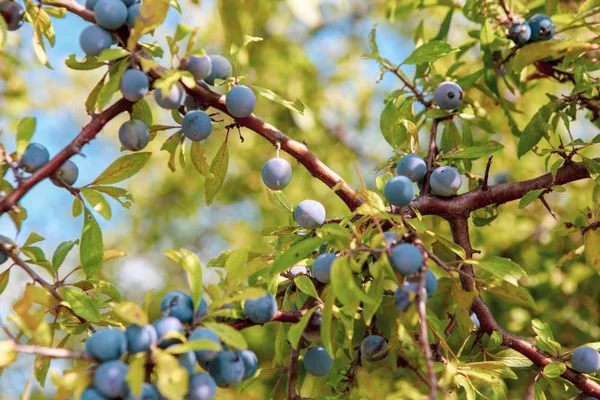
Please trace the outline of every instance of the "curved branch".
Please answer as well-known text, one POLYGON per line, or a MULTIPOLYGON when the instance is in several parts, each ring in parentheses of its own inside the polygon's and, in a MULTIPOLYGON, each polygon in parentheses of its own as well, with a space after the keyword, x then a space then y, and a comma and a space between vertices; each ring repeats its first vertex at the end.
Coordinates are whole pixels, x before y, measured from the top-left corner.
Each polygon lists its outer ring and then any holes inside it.
MULTIPOLYGON (((311 175, 324 183, 333 190, 336 194, 348 207, 352 211, 359 207, 364 201, 339 175, 321 161, 310 151, 306 145, 294 140, 287 136, 274 126, 255 115, 253 114, 245 118, 235 119, 238 124, 253 131, 266 139, 274 145, 280 144, 281 150, 289 154, 305 167, 311 174, 311 175)), ((230 115, 225 105, 225 96, 213 92, 199 85, 197 85, 194 89, 186 87, 186 91, 202 104, 203 103, 211 106, 228 115, 230 115)), ((158 72, 152 71, 155 79, 159 77, 158 72)))
MULTIPOLYGON (((502 336, 503 341, 502 345, 513 349, 526 357, 534 363, 537 367, 542 368, 551 363, 557 360, 544 354, 533 344, 518 336, 512 334, 503 329, 495 320, 491 311, 480 296, 476 296, 471 307, 480 322, 480 329, 490 335, 495 331, 499 332, 502 336)), ((587 395, 595 397, 600 397, 600 384, 573 370, 567 367, 565 372, 561 376, 571 382, 587 395)), ((471 246, 468 229, 468 219, 462 218, 449 221, 453 236, 454 241, 459 245, 465 249, 468 258, 472 258, 473 251, 471 246)), ((461 282, 464 289, 471 292, 475 286, 472 278, 474 276, 471 265, 469 273, 471 277, 466 277, 461 274, 461 282)))
MULTIPOLYGON (((492 205, 499 205, 522 198, 529 191, 537 189, 546 189, 556 185, 561 185, 590 177, 589 173, 582 162, 574 162, 566 165, 559 169, 555 179, 549 173, 529 180, 518 182, 501 184, 487 187, 484 191, 481 186, 467 193, 450 198, 444 198, 427 195, 414 200, 410 207, 416 209, 423 215, 436 215, 451 219, 458 215, 467 215, 471 212, 492 205)), ((410 208, 405 208, 404 213, 410 213, 410 208)), ((600 162, 598 157, 596 161, 600 162)))
POLYGON ((79 359, 89 361, 94 361, 93 357, 91 357, 87 352, 73 351, 62 348, 56 348, 22 344, 18 343, 13 343, 13 347, 14 351, 21 353, 38 355, 44 357, 55 359, 79 359))
MULTIPOLYGON (((299 313, 278 311, 273 318, 267 322, 272 322, 279 321, 277 322, 299 323, 301 316, 299 313)), ((258 324, 253 322, 249 320, 243 320, 241 321, 237 321, 230 325, 235 329, 240 330, 254 326, 261 325, 264 324, 258 324)))
POLYGON ((25 194, 41 181, 51 176, 72 156, 79 153, 82 147, 96 137, 96 136, 107 123, 121 113, 130 109, 133 103, 122 98, 113 105, 101 113, 93 115, 91 121, 86 125, 69 145, 68 145, 52 159, 28 178, 23 180, 16 189, 0 201, 0 216, 15 207, 25 194))
MULTIPOLYGON (((56 287, 45 280, 20 258, 14 253, 11 245, 0 242, 0 251, 9 256, 15 264, 22 268, 32 279, 35 282, 44 288, 50 295, 56 299, 59 303, 65 301, 62 295, 57 291, 56 287)), ((73 314, 83 325, 90 322, 81 317, 68 307, 63 307, 73 314)), ((95 333, 95 330, 90 323, 88 329, 95 333)))

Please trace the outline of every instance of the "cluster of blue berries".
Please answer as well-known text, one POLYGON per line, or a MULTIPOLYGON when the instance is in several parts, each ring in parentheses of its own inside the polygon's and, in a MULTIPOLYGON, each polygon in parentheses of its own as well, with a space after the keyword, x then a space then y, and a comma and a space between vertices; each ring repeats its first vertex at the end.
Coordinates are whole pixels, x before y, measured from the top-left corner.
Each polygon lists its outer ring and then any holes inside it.
MULTIPOLYGON (((122 399, 134 400, 138 398, 131 394, 126 378, 129 366, 120 360, 126 353, 133 354, 152 351, 156 348, 164 349, 182 343, 176 336, 185 335, 189 341, 208 340, 223 348, 223 351, 207 350, 190 351, 177 355, 179 365, 189 373, 187 400, 211 400, 215 398, 217 387, 225 388, 235 386, 240 382, 253 376, 258 369, 258 360, 254 352, 247 350, 229 351, 214 331, 208 328, 200 327, 194 329, 195 323, 208 315, 208 304, 202 299, 195 312, 191 296, 179 291, 171 291, 162 299, 160 307, 162 316, 152 324, 142 326, 131 324, 123 331, 119 329, 107 328, 97 331, 86 340, 85 349, 99 364, 93 371, 93 385, 85 390, 81 400, 122 399), (199 365, 205 372, 197 371, 199 365)), ((258 299, 247 300, 244 305, 244 311, 249 319, 257 323, 265 323, 272 319, 277 311, 277 305, 272 295, 268 294, 258 299)), ((142 399, 156 400, 163 399, 155 383, 145 382, 142 388, 142 399)), ((228 305, 223 308, 230 308, 234 305, 228 305)))
POLYGON ((21 5, 14 1, 5 1, 0 1, 0 17, 3 18, 9 31, 14 31, 20 28, 23 24, 25 12, 24 8, 21 5))
MULTIPOLYGON (((49 153, 45 146, 38 143, 31 142, 28 146, 18 162, 18 166, 24 171, 29 173, 33 173, 40 169, 49 161, 50 157, 49 153)), ((55 172, 55 177, 60 178, 65 183, 71 186, 74 184, 78 177, 78 167, 73 161, 68 160, 55 172)))
MULTIPOLYGON (((399 161, 396 168, 397 176, 389 180, 384 187, 384 194, 388 202, 395 206, 403 207, 409 205, 415 197, 415 190, 414 183, 421 185, 426 173, 427 167, 424 159, 414 154, 410 154, 402 157, 399 161)), ((456 169, 450 166, 442 166, 435 169, 432 173, 429 179, 429 183, 432 194, 442 197, 450 197, 456 194, 461 185, 462 181, 460 174, 456 169)))
POLYGON ((529 19, 529 21, 511 21, 507 28, 507 36, 516 44, 520 46, 531 42, 547 41, 553 37, 556 31, 556 26, 549 16, 541 14, 536 14, 529 19))

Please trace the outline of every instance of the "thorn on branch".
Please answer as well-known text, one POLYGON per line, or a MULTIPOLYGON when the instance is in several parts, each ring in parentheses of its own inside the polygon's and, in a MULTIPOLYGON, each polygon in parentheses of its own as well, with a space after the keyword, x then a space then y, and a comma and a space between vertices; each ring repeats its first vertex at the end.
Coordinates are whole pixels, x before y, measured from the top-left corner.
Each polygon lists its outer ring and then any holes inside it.
POLYGON ((453 332, 457 325, 456 316, 457 315, 448 312, 447 315, 450 320, 450 321, 448 325, 444 331, 444 333, 446 336, 447 337, 453 332))
POLYGON ((539 198, 542 203, 555 220, 557 220, 557 218, 550 206, 547 202, 544 196, 544 194, 541 194, 539 198))
POLYGON ((485 172, 482 184, 482 190, 484 190, 484 191, 488 189, 489 176, 492 162, 493 160, 493 155, 491 155, 488 159, 486 166, 485 172))

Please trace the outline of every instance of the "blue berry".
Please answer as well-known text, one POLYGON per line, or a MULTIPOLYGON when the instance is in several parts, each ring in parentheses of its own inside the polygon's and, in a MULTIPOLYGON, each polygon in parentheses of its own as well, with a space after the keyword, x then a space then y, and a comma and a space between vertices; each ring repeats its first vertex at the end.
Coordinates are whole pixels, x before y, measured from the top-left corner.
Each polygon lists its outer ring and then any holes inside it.
POLYGON ((253 351, 247 350, 236 350, 235 352, 242 360, 244 364, 244 374, 243 378, 244 380, 248 379, 253 376, 256 372, 258 368, 258 360, 256 355, 253 351))
POLYGON ((211 72, 212 66, 212 62, 210 56, 199 56, 201 57, 193 56, 189 56, 186 61, 184 66, 185 70, 190 71, 196 80, 202 80, 209 76, 211 72))
MULTIPOLYGON (((222 345, 221 341, 218 335, 212 330, 208 328, 196 328, 190 335, 188 339, 189 341, 202 340, 209 340, 215 343, 215 344, 222 345)), ((196 350, 195 352, 196 358, 199 364, 206 370, 212 359, 216 356, 218 352, 213 350, 196 350)))
MULTIPOLYGON (((1 250, 0 251, 0 265, 7 261, 9 257, 8 256, 8 255, 1 250)), ((2 235, 0 235, 0 244, 10 244, 11 242, 8 238, 2 235)))
POLYGON ((396 176, 387 182, 384 188, 384 194, 388 202, 393 205, 401 207, 406 206, 415 198, 415 190, 413 182, 408 178, 404 176, 396 176))
POLYGON ((383 360, 387 357, 388 352, 386 348, 387 346, 387 341, 383 337, 375 335, 371 335, 363 339, 360 347, 361 351, 361 358, 365 361, 369 363, 377 363, 383 360))
POLYGON ((171 291, 165 295, 161 302, 160 309, 162 315, 174 317, 178 319, 183 323, 190 323, 192 320, 194 315, 193 310, 193 300, 190 296, 180 291, 171 291))
POLYGON ((48 150, 42 145, 37 143, 30 143, 25 151, 21 157, 19 163, 22 169, 27 172, 31 173, 35 172, 42 167, 48 162, 50 158, 48 150))
POLYGON ((128 352, 133 354, 143 352, 149 351, 151 346, 152 345, 156 344, 158 339, 156 329, 151 325, 147 325, 141 326, 132 324, 127 327, 125 333, 128 352))
POLYGON ((80 400, 106 400, 107 398, 95 389, 92 387, 88 387, 90 388, 85 389, 80 398, 80 400))
POLYGON ((600 370, 600 353, 596 350, 590 347, 586 346, 580 346, 573 352, 571 360, 572 365, 574 369, 581 373, 593 373, 600 370))
POLYGON ((58 170, 56 173, 56 176, 60 177, 67 185, 72 186, 76 181, 78 177, 78 168, 76 164, 71 160, 67 160, 58 170))
POLYGON ((232 88, 226 95, 226 106, 229 113, 236 118, 244 118, 250 115, 254 111, 256 104, 256 97, 252 90, 246 86, 240 85, 232 88))
POLYGON ((210 116, 206 112, 199 110, 194 110, 188 112, 185 116, 182 123, 182 130, 184 135, 189 139, 193 141, 201 141, 207 138, 212 133, 212 122, 210 116))
POLYGON ((262 169, 262 179, 265 185, 272 190, 283 190, 289 183, 292 176, 292 169, 290 164, 286 160, 279 158, 274 158, 266 162, 262 169))
POLYGON ((149 87, 149 82, 146 74, 142 71, 134 69, 128 69, 122 76, 120 82, 120 90, 124 98, 132 102, 136 102, 142 99, 147 94, 149 87))
POLYGON ((119 359, 127 350, 127 340, 124 332, 115 328, 105 328, 92 334, 85 342, 85 351, 97 360, 102 362, 106 361, 119 359))
POLYGON ((132 151, 139 151, 146 147, 149 141, 149 131, 144 122, 135 119, 126 122, 122 124, 119 130, 119 139, 122 146, 126 149, 132 151))
POLYGON ((269 321, 274 317, 278 310, 277 302, 271 293, 267 293, 266 295, 255 299, 249 299, 244 302, 244 311, 247 317, 253 322, 259 324, 263 324, 269 321))
POLYGON ((333 263, 337 258, 334 253, 326 253, 318 256, 315 260, 313 264, 312 269, 313 274, 318 281, 326 284, 330 283, 331 273, 331 268, 333 263))
POLYGON ((294 213, 294 218, 297 223, 302 227, 306 229, 314 229, 322 225, 325 220, 326 214, 325 209, 322 204, 316 201, 312 200, 305 200, 300 203, 296 206, 294 213))
POLYGON ((163 99, 163 94, 161 89, 159 88, 154 91, 154 96, 157 103, 161 108, 168 109, 176 109, 180 107, 183 103, 186 94, 184 88, 180 83, 175 83, 171 88, 168 94, 163 99))
POLYGON ((4 1, 0 3, 0 17, 4 19, 8 31, 14 31, 18 29, 23 25, 25 12, 24 8, 21 5, 14 1, 4 1))
POLYGON ((124 25, 127 19, 128 11, 126 5, 120 0, 99 0, 94 7, 94 16, 97 24, 105 29, 114 30, 124 25))
POLYGON ((404 284, 397 288, 394 295, 395 304, 399 310, 405 312, 413 302, 417 294, 418 289, 418 285, 414 283, 406 282, 405 280, 404 284))
POLYGON ((130 392, 126 399, 127 400, 161 400, 162 398, 160 394, 155 386, 149 383, 143 383, 141 396, 133 396, 130 392))
MULTIPOLYGON (((426 273, 426 278, 425 287, 428 297, 434 296, 433 295, 437 289, 438 285, 438 282, 436 277, 434 273, 427 269, 425 275, 426 273)), ((420 277, 416 276, 418 277, 411 278, 410 281, 414 283, 418 284, 419 282, 420 277)))
POLYGON ((327 351, 322 347, 314 347, 309 349, 304 356, 303 362, 306 369, 308 373, 314 376, 324 376, 330 371, 333 366, 333 359, 329 355, 327 351))
POLYGON ((530 25, 526 21, 521 23, 516 23, 511 25, 508 29, 509 34, 509 38, 514 41, 518 45, 522 45, 526 43, 530 40, 532 33, 530 25))
POLYGON ((211 86, 215 84, 215 79, 220 79, 225 80, 231 77, 232 73, 232 67, 229 61, 224 57, 220 55, 209 55, 211 62, 211 71, 209 75, 203 80, 211 86))
POLYGON ((459 171, 450 166, 443 166, 435 169, 432 173, 429 182, 432 194, 443 197, 449 197, 455 195, 462 183, 462 181, 459 171))
POLYGON ((424 177, 426 173, 427 167, 424 159, 414 154, 409 154, 402 157, 398 162, 396 169, 397 175, 402 176, 409 178, 412 182, 417 182, 421 181, 424 177))
POLYGON ((108 31, 97 25, 92 25, 83 30, 80 36, 80 45, 82 49, 87 56, 98 56, 102 51, 111 47, 112 43, 112 36, 108 31))
POLYGON ((530 18, 529 23, 531 31, 531 42, 545 41, 549 40, 553 37, 556 32, 556 27, 554 23, 550 17, 546 15, 540 14, 536 14, 530 18))
POLYGON ((133 28, 134 27, 136 18, 137 18, 141 20, 141 3, 135 3, 128 8, 127 17, 126 23, 129 28, 133 28))
POLYGON ((463 93, 460 86, 453 82, 442 82, 437 87, 434 92, 434 101, 437 106, 441 109, 451 110, 456 109, 461 102, 463 97, 463 93))
POLYGON ((237 385, 244 377, 244 362, 235 352, 226 351, 218 353, 209 365, 209 372, 218 387, 225 388, 237 385))
POLYGON ((103 395, 110 399, 114 399, 124 397, 128 391, 128 385, 125 379, 129 369, 128 365, 120 361, 115 360, 102 363, 96 370, 93 379, 94 388, 103 395))
POLYGON ((194 351, 188 351, 177 356, 179 364, 191 375, 195 372, 197 361, 196 355, 195 355, 194 351))
POLYGON ((391 252, 390 258, 390 262, 394 270, 406 276, 418 271, 424 261, 422 253, 416 246, 407 243, 403 243, 394 247, 391 252))
POLYGON ((166 348, 172 345, 176 344, 180 342, 180 340, 176 338, 165 338, 169 332, 175 332, 180 334, 184 334, 184 329, 180 320, 174 317, 166 316, 168 317, 163 317, 155 321, 153 325, 156 330, 158 339, 158 346, 161 348, 166 348))
POLYGON ((203 373, 198 373, 191 376, 189 381, 188 392, 188 400, 213 400, 216 395, 216 384, 214 379, 210 375, 203 373))

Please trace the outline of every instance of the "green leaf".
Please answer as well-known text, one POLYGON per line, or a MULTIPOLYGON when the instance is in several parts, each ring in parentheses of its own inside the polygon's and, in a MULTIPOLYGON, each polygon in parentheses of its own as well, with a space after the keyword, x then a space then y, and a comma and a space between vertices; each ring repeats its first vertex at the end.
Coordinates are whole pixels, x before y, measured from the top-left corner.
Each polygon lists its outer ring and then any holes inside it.
POLYGON ((106 64, 102 62, 97 61, 94 57, 85 57, 82 61, 78 61, 75 54, 71 54, 65 61, 65 63, 70 69, 83 71, 87 70, 91 70, 106 66, 106 64))
POLYGON ((104 249, 102 233, 100 228, 96 220, 86 207, 84 214, 84 224, 81 237, 80 246, 80 261, 87 278, 91 278, 101 270, 104 254, 104 249))
POLYGON ((203 176, 207 177, 210 173, 209 166, 207 162, 206 157, 204 153, 204 149, 200 142, 193 141, 191 145, 190 156, 192 163, 198 172, 203 176))
POLYGON ((31 259, 24 261, 35 264, 41 266, 45 269, 52 274, 55 272, 52 267, 51 263, 47 260, 45 255, 41 248, 33 246, 23 247, 22 246, 21 251, 31 259))
POLYGON ((111 186, 96 185, 86 186, 89 188, 105 194, 109 196, 121 204, 125 208, 129 208, 134 200, 132 195, 125 189, 117 187, 111 186))
POLYGON ((504 365, 511 368, 527 368, 532 366, 533 362, 523 355, 515 350, 511 349, 506 349, 494 354, 494 359, 500 362, 504 365))
POLYGON ((483 157, 489 156, 495 152, 504 148, 504 146, 496 141, 492 140, 483 145, 459 148, 459 150, 451 154, 445 155, 444 158, 449 159, 477 159, 483 157))
POLYGON ((586 0, 580 7, 578 13, 580 15, 590 10, 600 7, 600 0, 586 0))
POLYGON ((98 96, 104 84, 106 75, 102 77, 102 78, 95 86, 89 94, 85 102, 85 106, 86 112, 91 113, 95 111, 96 109, 97 102, 98 96))
POLYGON ((66 258, 68 254, 72 249, 74 245, 78 243, 78 241, 65 241, 61 243, 56 249, 53 255, 52 260, 52 265, 54 270, 57 271, 60 267, 66 258))
POLYGON ((537 308, 536 304, 534 300, 531 296, 524 288, 515 286, 504 282, 499 283, 491 283, 488 285, 489 293, 497 297, 505 300, 511 303, 524 306, 535 310, 537 308))
POLYGON ((127 43, 127 50, 134 51, 138 41, 144 35, 151 32, 160 25, 166 19, 169 8, 169 2, 166 0, 145 0, 140 8, 140 17, 136 18, 127 43))
POLYGON ((138 153, 134 153, 125 155, 116 160, 103 171, 91 184, 112 184, 120 182, 131 177, 140 171, 147 163, 152 153, 148 152, 138 153))
POLYGON ((563 374, 566 370, 566 365, 562 362, 557 361, 549 364, 544 367, 543 372, 546 377, 551 379, 556 378, 563 374))
POLYGON ((244 350, 248 348, 247 343, 242 333, 227 324, 212 322, 206 322, 202 324, 207 328, 212 329, 226 345, 232 347, 236 349, 244 350))
POLYGON ((591 178, 599 185, 600 185, 600 162, 597 161, 580 155, 587 170, 590 175, 591 178))
POLYGON ((272 91, 268 89, 256 86, 253 85, 251 88, 260 95, 267 99, 283 106, 291 110, 299 113, 304 114, 305 107, 303 103, 300 99, 296 99, 292 102, 284 99, 272 91))
POLYGON ((294 324, 289 328, 287 336, 289 342, 292 347, 297 350, 303 333, 307 326, 316 308, 310 309, 303 315, 298 323, 294 324))
POLYGON ((267 194, 270 202, 278 209, 290 214, 294 214, 294 209, 292 204, 282 191, 277 191, 267 190, 267 194))
POLYGON ((325 242, 325 238, 316 237, 312 237, 303 240, 295 244, 285 252, 275 257, 273 264, 270 270, 270 274, 274 275, 282 272, 288 269, 294 265, 299 261, 303 260, 323 243, 325 242))
POLYGON ((222 351, 222 346, 210 340, 206 339, 200 339, 196 340, 189 341, 185 343, 168 347, 166 351, 171 354, 183 354, 189 351, 205 350, 222 351))
POLYGON ((149 127, 153 125, 153 118, 152 111, 148 103, 145 99, 141 99, 132 105, 132 111, 131 115, 132 119, 136 119, 142 121, 145 125, 149 127))
POLYGON ((499 257, 493 257, 492 260, 482 260, 476 263, 476 266, 513 285, 518 286, 518 280, 528 275, 526 273, 521 266, 510 259, 499 257))
POLYGON ((103 50, 97 57, 96 56, 97 61, 111 61, 123 58, 124 57, 129 56, 130 53, 126 50, 122 48, 111 48, 103 50))
POLYGON ((110 66, 109 71, 109 80, 102 87, 99 91, 97 97, 96 106, 99 111, 103 110, 110 101, 115 93, 119 91, 120 83, 122 76, 128 68, 129 64, 127 59, 123 59, 116 62, 110 66))
POLYGON ((564 40, 562 41, 552 41, 532 43, 529 44, 518 51, 509 64, 513 71, 518 74, 525 67, 537 61, 544 59, 552 60, 561 58, 567 54, 581 52, 589 49, 594 45, 584 42, 575 42, 564 40))
POLYGON ((540 195, 546 190, 544 189, 536 189, 527 193, 520 199, 519 204, 519 209, 525 208, 528 205, 540 197, 540 195))
POLYGON ((231 252, 225 263, 225 268, 227 272, 226 282, 227 286, 226 294, 229 295, 237 286, 240 282, 242 278, 242 270, 246 267, 248 259, 248 255, 249 251, 245 248, 240 248, 242 249, 237 249, 231 252))
POLYGON ((205 196, 206 205, 212 204, 214 198, 221 188, 224 182, 227 173, 229 161, 228 140, 227 135, 224 141, 212 162, 210 168, 210 174, 205 181, 205 196))
POLYGON ((453 46, 444 41, 438 40, 432 40, 415 49, 412 53, 402 64, 420 64, 433 62, 440 58, 459 51, 459 48, 453 46))
POLYGON ((187 273, 194 306, 194 309, 197 309, 202 299, 203 287, 203 273, 201 264, 196 254, 188 250, 182 248, 178 251, 174 250, 167 250, 163 251, 164 255, 181 266, 187 273))
POLYGON ((78 217, 83 211, 83 203, 78 197, 74 198, 72 205, 72 216, 74 217, 78 217))
POLYGON ((10 269, 7 269, 1 273, 0 274, 0 295, 3 293, 7 286, 9 282, 10 274, 10 269))
POLYGON ((323 347, 327 350, 329 355, 333 358, 335 357, 335 353, 333 345, 332 337, 333 325, 333 307, 335 303, 335 295, 333 291, 329 290, 325 296, 325 305, 322 312, 321 336, 321 340, 323 344, 323 347))
POLYGON ((502 334, 498 331, 494 331, 490 337, 490 339, 488 343, 487 348, 488 351, 492 351, 496 349, 502 344, 503 340, 502 334))
POLYGON ((351 260, 346 257, 342 257, 335 260, 331 268, 331 284, 337 299, 344 305, 353 305, 360 301, 369 304, 373 304, 375 301, 366 294, 358 285, 352 271, 351 264, 351 260))
POLYGON ((547 105, 543 105, 533 117, 527 125, 521 136, 518 146, 518 157, 520 158, 532 148, 545 136, 547 136, 547 132, 549 128, 548 124, 551 114, 551 108, 547 105))
POLYGON ((101 317, 98 309, 88 295, 78 290, 68 287, 63 287, 63 295, 65 299, 69 304, 74 313, 90 322, 95 323, 99 322, 101 317))
POLYGON ((477 295, 475 291, 469 292, 465 291, 457 283, 453 282, 451 288, 451 297, 454 303, 454 313, 457 321, 458 331, 462 337, 468 336, 474 324, 470 318, 469 311, 470 310, 474 299, 477 295))
POLYGON ((19 123, 16 136, 17 148, 16 147, 17 159, 21 156, 28 146, 33 135, 36 127, 36 117, 24 117, 19 123))
POLYGON ((147 353, 139 353, 130 357, 128 361, 129 367, 126 377, 126 381, 128 385, 130 392, 129 396, 136 398, 141 398, 142 392, 142 386, 145 380, 146 371, 147 353))
POLYGON ((157 387, 162 395, 169 399, 182 399, 188 394, 189 375, 185 368, 180 365, 178 358, 161 349, 157 349, 152 352, 152 357, 155 364, 155 372, 157 380, 157 387))
POLYGON ((4 49, 6 42, 6 41, 8 34, 7 24, 3 18, 0 18, 0 51, 4 49))
POLYGON ((116 305, 113 310, 115 314, 125 322, 129 324, 133 324, 141 326, 148 324, 148 318, 146 314, 136 303, 129 301, 125 301, 116 305))
POLYGON ((14 349, 14 345, 12 340, 7 340, 3 341, 0 341, 0 368, 6 367, 13 363, 17 359, 18 353, 14 349))
POLYGON ((38 234, 34 232, 32 232, 28 237, 22 247, 26 247, 45 240, 45 238, 38 234))
POLYGON ((82 194, 92 208, 102 216, 105 220, 110 220, 112 216, 112 211, 110 206, 108 202, 104 196, 100 193, 92 189, 86 188, 82 188, 81 191, 82 194))
POLYGON ((299 290, 316 299, 320 299, 316 289, 312 281, 307 275, 302 275, 295 278, 294 282, 296 286, 299 290))
POLYGON ((407 110, 402 106, 395 103, 402 101, 399 99, 388 101, 380 117, 380 129, 385 140, 394 148, 400 147, 404 141, 408 138, 406 130, 400 128, 399 122, 403 113, 407 110))

